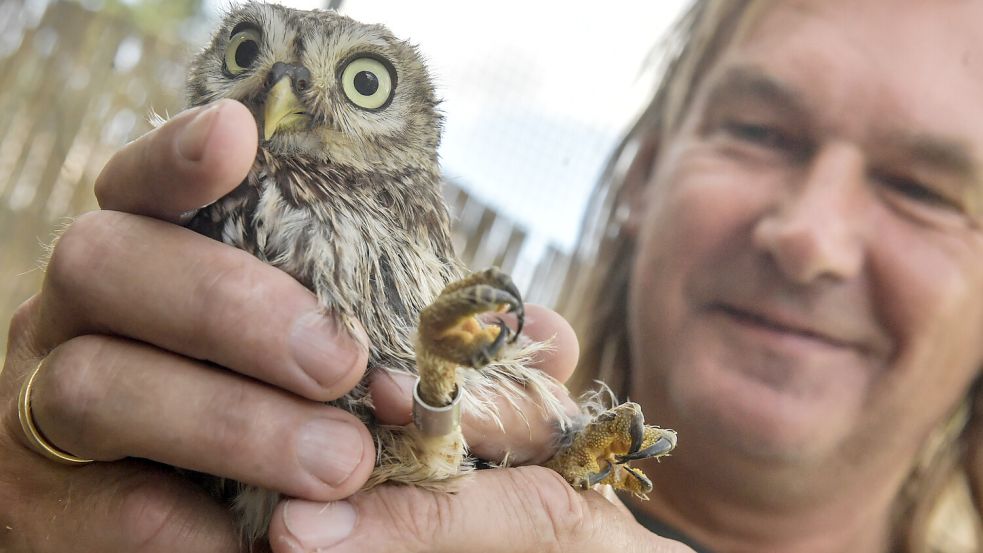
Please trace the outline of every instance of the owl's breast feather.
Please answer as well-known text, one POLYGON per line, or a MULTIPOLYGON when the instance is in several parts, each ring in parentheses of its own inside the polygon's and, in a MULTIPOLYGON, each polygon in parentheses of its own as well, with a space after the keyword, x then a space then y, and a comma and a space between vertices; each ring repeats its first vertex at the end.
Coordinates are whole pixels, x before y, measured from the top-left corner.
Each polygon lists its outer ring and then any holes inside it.
POLYGON ((273 160, 265 164, 262 154, 244 183, 227 196, 201 211, 196 218, 222 224, 217 238, 285 271, 314 292, 326 310, 337 316, 358 320, 369 335, 373 355, 381 362, 403 364, 412 363, 413 351, 412 337, 420 311, 434 299, 446 284, 464 274, 452 252, 446 228, 446 213, 439 194, 430 198, 431 205, 424 205, 425 195, 403 194, 411 188, 427 189, 409 174, 394 184, 391 174, 380 184, 378 175, 356 174, 331 166, 273 160))

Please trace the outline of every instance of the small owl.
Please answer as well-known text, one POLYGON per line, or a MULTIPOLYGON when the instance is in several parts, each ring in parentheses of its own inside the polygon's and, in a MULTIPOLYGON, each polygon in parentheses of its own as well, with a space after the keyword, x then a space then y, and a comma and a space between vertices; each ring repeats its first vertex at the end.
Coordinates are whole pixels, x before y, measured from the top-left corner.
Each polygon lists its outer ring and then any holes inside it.
MULTIPOLYGON (((469 274, 452 249, 448 214, 442 199, 437 151, 443 122, 428 72, 416 49, 381 26, 362 24, 330 11, 299 11, 271 4, 247 3, 228 12, 208 47, 194 59, 188 83, 189 104, 194 107, 227 97, 247 105, 257 121, 259 144, 256 160, 246 179, 230 194, 197 212, 188 226, 196 231, 242 249, 292 275, 315 293, 324 311, 351 330, 358 320, 369 336, 369 373, 384 368, 419 375, 418 393, 423 404, 440 407, 458 403, 464 412, 494 419, 493 397, 536 396, 556 425, 559 452, 548 464, 579 488, 606 482, 642 495, 652 488, 644 474, 628 465, 630 460, 666 454, 675 444, 674 433, 644 425, 637 405, 627 403, 606 411, 586 409, 578 418, 565 414, 549 389, 551 378, 529 367, 529 358, 544 346, 521 339, 522 299, 508 276, 494 269, 469 274), (515 311, 519 328, 479 322, 475 315, 487 312, 515 311)), ((333 404, 358 416, 372 432, 378 451, 377 464, 367 486, 389 481, 451 491, 454 480, 475 468, 458 427, 435 434, 414 426, 394 427, 375 423, 364 383, 333 404)), ((273 492, 225 481, 222 492, 231 496, 246 539, 251 542, 263 536, 278 496, 273 492)))

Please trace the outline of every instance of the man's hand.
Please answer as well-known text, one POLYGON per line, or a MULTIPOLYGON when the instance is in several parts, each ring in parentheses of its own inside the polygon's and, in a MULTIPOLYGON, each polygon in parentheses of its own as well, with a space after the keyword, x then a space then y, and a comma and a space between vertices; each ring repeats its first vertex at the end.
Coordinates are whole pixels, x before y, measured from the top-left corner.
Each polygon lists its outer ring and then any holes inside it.
POLYGON ((689 547, 656 536, 635 522, 620 504, 612 503, 595 491, 578 492, 551 470, 540 467, 517 468, 480 471, 456 494, 429 492, 410 487, 384 486, 343 501, 328 503, 292 500, 282 503, 275 514, 271 530, 271 545, 275 553, 317 552, 322 553, 534 553, 553 552, 576 553, 692 553, 689 547))
POLYGON ((42 291, 22 305, 11 322, 8 352, 0 379, 0 398, 4 398, 0 434, 0 549, 6 551, 239 551, 239 544, 228 509, 170 470, 140 458, 241 480, 301 497, 328 500, 346 497, 363 485, 375 462, 371 436, 353 415, 320 403, 341 396, 362 378, 366 365, 366 344, 351 339, 320 313, 315 296, 290 277, 244 253, 179 227, 183 212, 215 200, 239 184, 252 164, 256 148, 256 126, 243 105, 227 101, 183 114, 121 150, 101 173, 95 188, 103 210, 81 216, 60 238, 51 257, 42 291), (58 449, 98 461, 82 467, 65 467, 46 460, 28 447, 18 420, 17 397, 23 381, 44 358, 32 392, 34 418, 42 434, 58 449))
MULTIPOLYGON (((41 292, 21 306, 11 321, 7 354, 0 377, 0 532, 0 550, 14 552, 94 551, 107 552, 239 552, 240 545, 229 510, 160 462, 255 484, 309 500, 341 500, 363 486, 376 458, 368 430, 350 414, 321 403, 344 394, 365 375, 367 351, 364 338, 352 340, 320 312, 314 295, 287 275, 243 252, 181 228, 188 211, 218 199, 240 183, 254 160, 257 134, 254 120, 242 104, 224 101, 183 113, 119 151, 99 176, 95 189, 103 210, 81 216, 64 234, 55 247, 41 292), (45 438, 61 450, 98 461, 79 468, 51 463, 30 448, 18 421, 17 398, 23 383, 43 359, 32 393, 33 417, 45 438)), ((536 418, 537 406, 525 405, 529 427, 515 411, 504 410, 508 434, 465 420, 468 437, 484 437, 482 454, 494 460, 507 450, 530 461, 549 456, 549 422, 536 418)), ((556 336, 557 352, 542 361, 540 367, 564 381, 573 370, 577 348, 568 325, 549 310, 532 308, 527 333, 536 338, 556 336)), ((371 390, 381 418, 398 425, 409 421, 409 381, 399 377, 374 379, 371 390)))

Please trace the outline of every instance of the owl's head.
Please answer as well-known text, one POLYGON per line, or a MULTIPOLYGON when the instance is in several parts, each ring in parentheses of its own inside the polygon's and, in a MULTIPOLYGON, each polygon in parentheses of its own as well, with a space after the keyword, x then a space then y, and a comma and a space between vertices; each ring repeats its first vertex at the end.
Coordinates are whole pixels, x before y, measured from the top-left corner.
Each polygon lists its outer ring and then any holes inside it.
POLYGON ((256 118, 261 146, 278 155, 304 157, 361 168, 400 170, 395 165, 434 164, 442 121, 428 72, 415 47, 394 37, 384 26, 363 24, 329 10, 300 11, 276 5, 251 2, 230 10, 207 48, 198 55, 192 65, 188 85, 189 106, 196 106, 226 97, 245 103, 256 118))

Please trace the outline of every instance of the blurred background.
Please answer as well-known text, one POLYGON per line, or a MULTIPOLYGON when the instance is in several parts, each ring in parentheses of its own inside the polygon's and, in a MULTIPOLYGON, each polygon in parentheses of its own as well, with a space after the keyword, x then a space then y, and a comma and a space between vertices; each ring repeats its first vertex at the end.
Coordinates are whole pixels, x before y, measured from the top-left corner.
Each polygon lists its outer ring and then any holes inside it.
MULTIPOLYGON (((281 3, 304 9, 333 8, 360 21, 384 23, 398 36, 417 44, 429 62, 447 120, 441 154, 457 249, 472 267, 498 265, 511 272, 529 300, 550 305, 556 300, 589 195, 605 161, 652 86, 658 40, 687 1, 589 0, 503 0, 493 3, 446 0, 305 0, 281 3)), ((0 319, 5 327, 11 312, 39 288, 46 243, 77 214, 96 208, 91 184, 110 155, 122 145, 149 130, 148 113, 173 114, 182 109, 185 66, 204 43, 229 2, 209 0, 0 0, 0 319)), ((6 331, 0 333, 0 352, 5 351, 6 331)))

